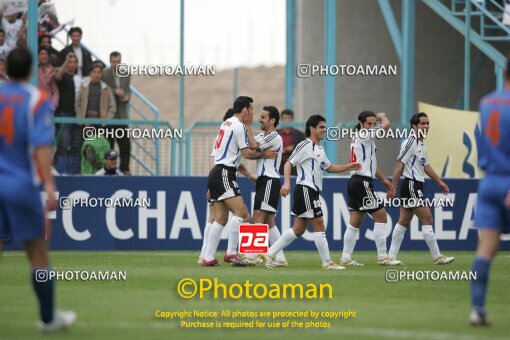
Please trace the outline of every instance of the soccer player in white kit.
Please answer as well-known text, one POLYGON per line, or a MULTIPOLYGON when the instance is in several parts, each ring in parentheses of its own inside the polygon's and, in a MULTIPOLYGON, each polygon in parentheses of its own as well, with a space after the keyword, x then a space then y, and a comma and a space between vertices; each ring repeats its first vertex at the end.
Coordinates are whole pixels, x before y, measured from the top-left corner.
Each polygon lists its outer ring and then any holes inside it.
MULTIPOLYGON (((274 244, 281 236, 280 232, 275 222, 275 215, 278 209, 281 187, 279 170, 283 152, 283 140, 276 130, 279 122, 280 116, 278 109, 273 106, 265 106, 260 116, 259 120, 262 132, 255 137, 258 145, 261 150, 273 150, 279 153, 276 159, 269 159, 266 158, 257 160, 257 172, 256 191, 252 223, 257 224, 267 224, 269 228, 269 245, 274 244)), ((287 261, 282 250, 276 254, 276 260, 273 262, 278 266, 288 266, 287 261)), ((247 254, 245 259, 253 264, 257 261, 255 254, 247 254)))
POLYGON ((441 254, 437 242, 433 229, 433 220, 430 208, 424 204, 425 197, 423 192, 424 188, 424 173, 437 183, 445 195, 448 195, 449 188, 434 171, 429 162, 426 146, 423 140, 429 129, 429 118, 424 112, 412 115, 410 123, 413 132, 410 137, 404 140, 401 145, 400 152, 397 158, 395 169, 393 175, 393 185, 396 191, 398 187, 399 179, 403 172, 404 179, 400 192, 400 196, 404 204, 400 209, 400 214, 398 222, 395 226, 392 234, 392 238, 389 255, 392 259, 396 259, 399 250, 406 231, 409 227, 412 219, 415 214, 422 223, 422 233, 431 253, 434 264, 441 265, 448 264, 454 261, 454 257, 449 257, 441 254))
POLYGON ((284 166, 284 184, 281 189, 281 195, 285 198, 290 192, 291 185, 290 183, 291 167, 296 165, 298 174, 294 194, 294 202, 292 210, 292 215, 296 216, 293 227, 285 232, 270 248, 267 254, 261 256, 267 267, 276 267, 271 258, 285 248, 305 232, 308 225, 312 225, 315 242, 324 269, 333 270, 340 270, 345 268, 336 264, 331 260, 328 243, 326 237, 325 228, 319 193, 322 188, 323 170, 332 173, 338 173, 346 171, 360 169, 361 165, 357 163, 352 163, 345 165, 331 165, 320 142, 324 137, 326 129, 325 118, 320 115, 313 115, 307 120, 305 132, 306 139, 297 145, 294 151, 284 166))
POLYGON ((351 144, 350 162, 360 162, 362 169, 351 171, 351 178, 348 185, 350 220, 344 235, 344 245, 340 264, 347 266, 361 266, 364 265, 352 259, 352 253, 354 249, 359 231, 366 213, 370 213, 374 220, 374 238, 378 255, 378 265, 399 265, 400 261, 389 258, 386 251, 386 238, 385 228, 387 221, 387 215, 383 205, 377 202, 377 195, 374 190, 373 182, 376 177, 382 181, 388 192, 388 197, 393 198, 394 192, 392 184, 377 167, 375 138, 378 134, 378 129, 388 130, 390 123, 384 112, 376 114, 371 111, 362 111, 358 117, 359 124, 355 127, 355 135, 351 144), (380 125, 375 124, 380 121, 380 125))
MULTIPOLYGON (((256 159, 262 157, 262 152, 253 151, 258 149, 257 142, 253 136, 251 126, 253 119, 253 99, 246 96, 240 96, 235 101, 233 107, 234 115, 223 123, 216 139, 215 152, 215 165, 209 174, 208 187, 210 198, 215 203, 215 220, 209 232, 205 254, 202 266, 216 266, 220 264, 215 258, 222 231, 228 220, 229 210, 233 213, 230 226, 231 230, 228 238, 232 237, 232 242, 237 245, 239 225, 250 220, 250 216, 241 195, 240 189, 236 181, 236 173, 242 157, 249 159, 256 159)), ((234 266, 246 266, 247 263, 236 256, 230 260, 234 266)))
MULTIPOLYGON (((209 207, 209 216, 206 224, 204 229, 203 238, 203 243, 200 254, 198 260, 198 264, 202 264, 207 246, 209 232, 214 222, 215 218, 214 202, 210 198, 209 192, 207 192, 207 199, 209 207)), ((251 173, 247 170, 245 166, 241 163, 238 168, 238 172, 242 174, 255 184, 255 179, 251 173)), ((215 166, 214 162, 215 150, 215 144, 214 142, 210 159, 209 166, 210 170, 215 166)), ((224 115, 222 121, 225 121, 233 116, 233 109, 229 108, 224 115)), ((233 257, 226 254, 224 256, 224 261, 230 263, 233 257)), ((228 248, 233 248, 230 244, 228 248)))

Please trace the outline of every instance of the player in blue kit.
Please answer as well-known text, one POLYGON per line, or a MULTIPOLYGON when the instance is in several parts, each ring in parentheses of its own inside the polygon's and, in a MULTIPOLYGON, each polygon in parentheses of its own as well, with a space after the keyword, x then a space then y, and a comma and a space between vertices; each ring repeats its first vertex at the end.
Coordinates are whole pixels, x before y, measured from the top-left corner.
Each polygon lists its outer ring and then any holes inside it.
POLYGON ((31 266, 31 279, 40 307, 40 319, 38 326, 41 331, 48 332, 64 330, 75 322, 76 314, 70 311, 62 312, 54 310, 54 285, 49 262, 48 243, 45 237, 45 212, 41 201, 38 176, 40 177, 47 196, 47 210, 56 210, 55 183, 51 174, 52 148, 54 133, 52 118, 51 102, 46 94, 27 83, 32 71, 32 56, 26 48, 16 48, 7 57, 7 71, 10 81, 0 86, 0 239, 7 242, 23 243, 31 266))
POLYGON ((485 178, 480 181, 478 189, 478 195, 475 213, 475 225, 479 230, 479 240, 476 255, 472 268, 477 276, 471 285, 471 296, 472 308, 470 316, 471 324, 477 326, 489 326, 486 315, 485 302, 490 266, 492 260, 498 252, 500 241, 500 233, 510 233, 510 135, 507 131, 510 131, 510 58, 505 72, 505 86, 503 90, 494 92, 483 98, 480 104, 481 133, 478 142, 478 166, 485 171, 485 178))

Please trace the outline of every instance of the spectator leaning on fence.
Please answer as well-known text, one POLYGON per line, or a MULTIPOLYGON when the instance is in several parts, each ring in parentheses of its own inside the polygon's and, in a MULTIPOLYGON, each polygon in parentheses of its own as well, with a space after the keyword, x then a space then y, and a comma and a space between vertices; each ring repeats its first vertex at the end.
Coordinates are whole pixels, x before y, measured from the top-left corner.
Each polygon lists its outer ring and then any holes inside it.
MULTIPOLYGON (((82 129, 80 124, 57 124, 56 128, 57 138, 56 137, 57 148, 55 154, 55 168, 62 174, 67 174, 71 175, 80 173, 80 157, 82 142, 82 129)), ((55 117, 76 117, 75 106, 76 99, 81 83, 81 78, 76 74, 77 62, 76 58, 73 53, 69 53, 66 57, 64 64, 57 70, 56 79, 59 91, 59 103, 55 112, 55 117)))
POLYGON ((103 176, 121 176, 124 174, 118 169, 117 168, 117 163, 118 153, 114 150, 112 149, 105 153, 104 158, 104 165, 102 169, 96 172, 96 175, 103 176))
MULTIPOLYGON (((110 150, 110 146, 109 142, 106 138, 99 134, 92 139, 86 139, 83 143, 81 150, 81 174, 86 175, 94 175, 103 167, 104 163, 104 154, 110 150)), ((100 126, 96 126, 90 125, 84 128, 89 128, 94 127, 96 128, 100 126)))
POLYGON ((55 76, 56 76, 56 72, 54 67, 49 63, 49 49, 44 46, 40 46, 38 54, 38 73, 37 84, 38 88, 47 92, 51 98, 52 105, 53 111, 58 106, 59 100, 59 94, 55 76))
MULTIPOLYGON (((117 66, 122 62, 120 53, 115 51, 110 54, 110 67, 103 72, 102 80, 111 88, 114 94, 116 106, 115 119, 128 119, 128 106, 131 94, 130 89, 130 85, 131 79, 129 75, 126 77, 118 77, 115 70, 117 66)), ((120 170, 125 174, 129 174, 129 170, 130 154, 131 150, 130 145, 130 141, 127 133, 122 134, 114 133, 114 136, 118 136, 122 138, 110 138, 110 143, 112 150, 116 139, 119 146, 121 162, 120 163, 120 170)), ((112 125, 112 131, 126 129, 128 125, 112 125)))
POLYGON ((50 64, 54 66, 55 67, 59 66, 59 53, 56 49, 52 47, 51 42, 51 36, 47 34, 44 34, 39 37, 39 46, 45 46, 49 49, 50 59, 50 64))
POLYGON ((100 64, 95 63, 92 67, 89 76, 84 78, 81 85, 78 97, 76 101, 76 118, 90 118, 113 119, 116 109, 115 99, 114 98, 113 93, 107 84, 101 80, 103 70, 100 64))
POLYGON ((65 58, 68 53, 73 52, 76 56, 78 61, 78 65, 77 72, 82 78, 89 74, 90 68, 92 63, 92 59, 91 54, 88 50, 81 46, 82 30, 78 27, 74 27, 69 30, 69 36, 72 41, 71 45, 66 46, 65 48, 61 50, 59 54, 60 58, 59 62, 62 63, 65 61, 65 58))
MULTIPOLYGON (((277 131, 281 135, 283 142, 283 150, 282 159, 279 171, 283 176, 283 166, 296 147, 301 141, 305 140, 305 136, 302 132, 291 127, 284 127, 277 131)), ((294 114, 292 110, 288 109, 284 109, 281 113, 281 122, 294 122, 294 114)), ((296 167, 292 167, 291 175, 295 176, 297 175, 297 171, 296 167)))

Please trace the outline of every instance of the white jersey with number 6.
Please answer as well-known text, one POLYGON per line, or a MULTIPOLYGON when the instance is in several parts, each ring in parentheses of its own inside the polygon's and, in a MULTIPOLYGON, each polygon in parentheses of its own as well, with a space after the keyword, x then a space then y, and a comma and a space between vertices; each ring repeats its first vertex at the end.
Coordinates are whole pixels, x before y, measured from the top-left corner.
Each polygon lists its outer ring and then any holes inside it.
POLYGON ((376 154, 377 148, 375 143, 375 139, 377 134, 377 130, 382 128, 378 126, 372 129, 365 129, 357 131, 356 134, 351 143, 350 156, 350 162, 352 163, 356 162, 361 164, 361 170, 354 170, 350 172, 350 176, 357 175, 372 178, 376 178, 375 174, 377 169, 377 161, 376 154))
POLYGON ((231 117, 222 123, 220 130, 216 138, 214 154, 215 165, 220 164, 229 167, 238 167, 241 161, 241 150, 248 147, 247 138, 247 130, 244 124, 236 117, 231 117))

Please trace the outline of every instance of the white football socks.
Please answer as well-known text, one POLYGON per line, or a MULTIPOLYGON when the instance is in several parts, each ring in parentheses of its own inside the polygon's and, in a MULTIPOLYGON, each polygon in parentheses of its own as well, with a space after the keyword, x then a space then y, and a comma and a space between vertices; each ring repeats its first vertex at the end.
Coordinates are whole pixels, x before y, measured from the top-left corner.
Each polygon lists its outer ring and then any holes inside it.
POLYGON ((212 226, 212 224, 211 223, 207 223, 204 230, 203 239, 203 243, 200 255, 201 258, 204 258, 207 247, 208 238, 210 230, 212 226))
POLYGON ((284 232, 280 238, 271 246, 268 252, 269 256, 273 256, 276 254, 281 251, 298 238, 294 232, 295 231, 291 228, 284 232))
POLYGON ((239 227, 243 222, 243 218, 236 216, 232 216, 232 217, 229 222, 230 224, 230 229, 228 239, 227 255, 230 255, 237 254, 237 249, 239 241, 239 227))
POLYGON ((204 259, 207 261, 211 261, 215 259, 214 258, 218 246, 220 241, 222 231, 224 227, 222 225, 215 221, 212 225, 209 232, 206 249, 205 251, 205 255, 204 259))
POLYGON ((330 253, 328 243, 325 232, 315 232, 313 233, 314 237, 314 241, 320 256, 323 265, 329 264, 331 261, 330 253))
POLYGON ((397 223, 394 228, 392 235, 392 238, 389 252, 388 256, 394 259, 396 258, 399 251, 405 234, 407 229, 398 223, 397 223))
MULTIPOLYGON (((271 246, 277 242, 277 241, 281 236, 280 232, 277 226, 275 226, 269 229, 269 243, 271 246)), ((281 250, 275 254, 275 259, 278 261, 283 261, 285 260, 285 256, 284 255, 283 250, 281 250)))
POLYGON ((387 248, 385 232, 385 228, 386 224, 384 223, 376 223, 378 222, 374 223, 374 239, 376 246, 378 255, 378 259, 380 260, 386 257, 387 257, 387 248))
POLYGON ((345 233, 344 234, 344 243, 342 255, 342 261, 347 262, 351 260, 352 260, 352 253, 355 247, 357 239, 357 236, 359 232, 359 228, 355 228, 349 224, 346 229, 345 233))
POLYGON ((435 259, 439 257, 440 256, 440 252, 435 235, 433 230, 432 225, 423 225, 422 228, 422 233, 431 253, 433 259, 435 259))

